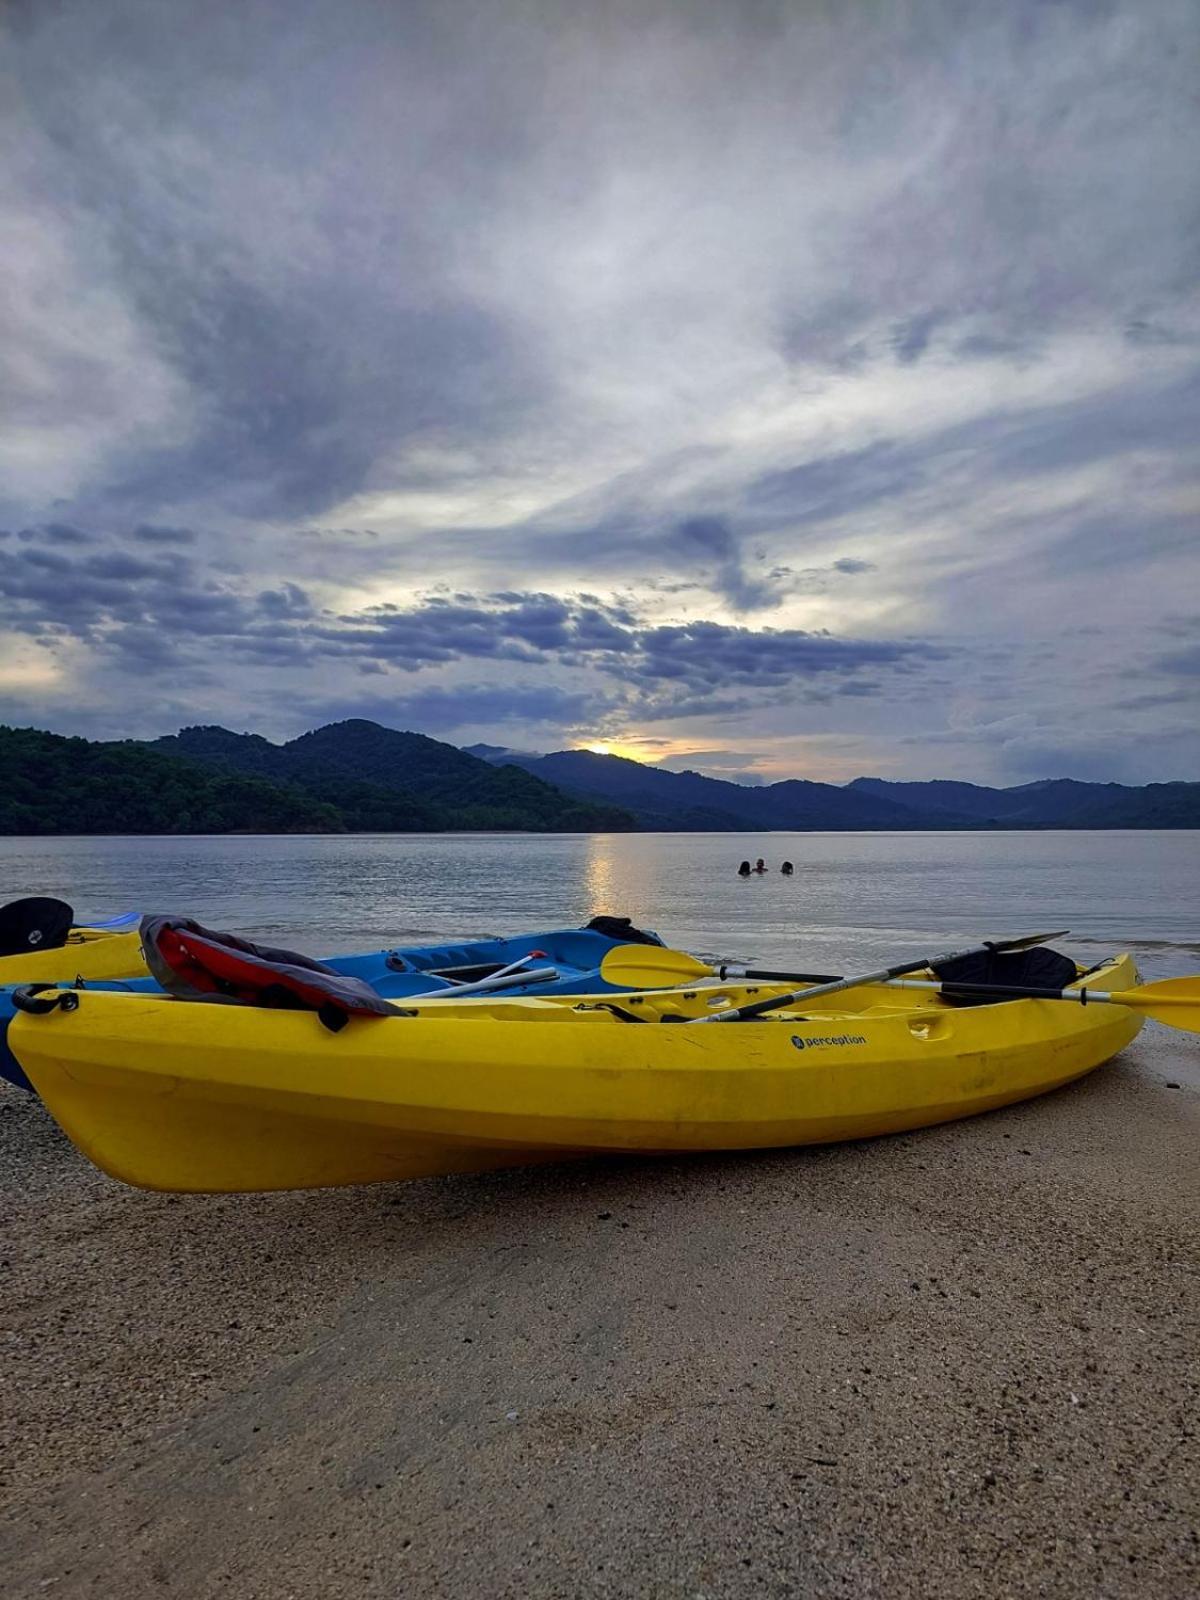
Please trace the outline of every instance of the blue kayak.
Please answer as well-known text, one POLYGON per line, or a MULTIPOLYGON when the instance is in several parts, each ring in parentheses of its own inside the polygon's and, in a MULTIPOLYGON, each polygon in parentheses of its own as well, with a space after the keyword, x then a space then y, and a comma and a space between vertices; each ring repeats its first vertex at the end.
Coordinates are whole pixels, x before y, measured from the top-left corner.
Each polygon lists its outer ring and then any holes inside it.
MULTIPOLYGON (((512 937, 399 948, 322 959, 324 965, 336 973, 366 981, 383 999, 394 1000, 447 993, 559 994, 615 992, 618 986, 604 981, 599 968, 606 953, 629 940, 586 928, 569 928, 512 937)), ((7 1046, 7 1025, 14 1013, 13 992, 18 985, 0 986, 0 1079, 32 1093, 34 1087, 7 1046)), ((86 985, 90 989, 162 995, 163 991, 153 976, 126 980, 108 980, 86 985)))

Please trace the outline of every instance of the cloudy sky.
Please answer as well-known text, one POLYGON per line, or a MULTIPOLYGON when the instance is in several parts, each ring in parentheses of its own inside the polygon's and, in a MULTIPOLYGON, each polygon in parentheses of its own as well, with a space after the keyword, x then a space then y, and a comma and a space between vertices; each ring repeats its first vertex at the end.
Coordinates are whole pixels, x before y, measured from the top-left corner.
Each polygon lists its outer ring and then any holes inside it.
POLYGON ((284 737, 353 714, 451 739, 543 749, 586 744, 735 776, 1200 779, 1200 205, 1200 10, 1193 0, 894 0, 610 0, 354 0, 25 2, 8 7, 0 87, 0 720, 101 736, 152 735, 202 720, 284 737))

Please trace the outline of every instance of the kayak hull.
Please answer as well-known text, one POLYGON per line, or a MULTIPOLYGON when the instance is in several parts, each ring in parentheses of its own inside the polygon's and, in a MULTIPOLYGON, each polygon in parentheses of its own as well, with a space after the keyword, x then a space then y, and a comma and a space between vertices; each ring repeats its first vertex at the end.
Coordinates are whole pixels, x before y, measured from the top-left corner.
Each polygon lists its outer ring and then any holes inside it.
MULTIPOLYGON (((719 1026, 698 1021, 726 996, 736 1003, 768 987, 741 985, 620 998, 620 1008, 655 1019, 648 1027, 625 1024, 604 1003, 580 1012, 576 998, 423 1002, 408 1017, 356 1019, 334 1035, 314 1016, 84 992, 75 1010, 14 1018, 9 1042, 49 1109, 75 1143, 104 1171, 135 1186, 176 1191, 259 1191, 389 1181, 602 1154, 681 1153, 817 1144, 895 1133, 969 1116, 1053 1090, 1108 1061, 1140 1031, 1140 1015, 1119 1005, 1018 1001, 988 1006, 953 1006, 921 996, 863 989, 829 998, 824 1009, 719 1026), (663 1010, 690 1017, 683 1024, 657 1022, 663 1010)), ((1134 963, 1124 956, 1088 982, 1115 991, 1135 983, 1134 963)))
POLYGON ((32 951, 0 958, 0 986, 41 982, 72 982, 79 976, 88 981, 100 981, 147 976, 147 969, 141 953, 140 937, 137 931, 111 931, 105 928, 77 928, 73 929, 65 944, 48 949, 32 951))

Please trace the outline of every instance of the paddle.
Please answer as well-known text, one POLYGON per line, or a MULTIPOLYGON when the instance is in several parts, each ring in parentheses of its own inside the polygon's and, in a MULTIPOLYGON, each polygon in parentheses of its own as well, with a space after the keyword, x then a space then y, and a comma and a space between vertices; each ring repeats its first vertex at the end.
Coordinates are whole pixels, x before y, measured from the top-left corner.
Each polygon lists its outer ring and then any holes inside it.
POLYGON ((537 951, 526 954, 480 978, 461 980, 454 977, 452 972, 438 973, 438 977, 448 977, 459 989, 475 987, 478 983, 487 982, 492 984, 509 980, 510 975, 528 967, 535 954, 544 957, 544 952, 537 951))
POLYGON ((1013 986, 893 979, 882 985, 889 988, 939 993, 944 995, 980 999, 1020 998, 1072 1002, 1083 1005, 1094 1003, 1117 1004, 1144 1011, 1146 1015, 1168 1026, 1186 1031, 1200 1032, 1200 976, 1192 975, 1118 991, 1100 991, 1086 988, 1050 990, 1013 986))
POLYGON ((817 984, 836 981, 828 975, 805 974, 798 972, 749 969, 733 966, 712 967, 683 952, 656 946, 621 945, 606 953, 601 964, 601 974, 606 981, 619 987, 652 989, 678 986, 697 979, 718 978, 722 980, 735 977, 751 980, 778 981, 817 984))
POLYGON ((548 983, 560 977, 556 967, 531 968, 515 965, 483 979, 469 983, 404 996, 405 1000, 411 999, 432 1000, 443 999, 447 1001, 487 994, 507 988, 548 983))
POLYGON ((987 941, 972 948, 931 956, 924 956, 864 975, 840 979, 803 989, 788 992, 724 1011, 714 1012, 695 1020, 699 1023, 728 1022, 746 1020, 797 1003, 801 1004, 831 994, 866 985, 881 984, 909 973, 989 952, 1002 952, 1029 948, 1063 936, 1067 929, 1051 933, 1029 936, 1007 941, 987 941))

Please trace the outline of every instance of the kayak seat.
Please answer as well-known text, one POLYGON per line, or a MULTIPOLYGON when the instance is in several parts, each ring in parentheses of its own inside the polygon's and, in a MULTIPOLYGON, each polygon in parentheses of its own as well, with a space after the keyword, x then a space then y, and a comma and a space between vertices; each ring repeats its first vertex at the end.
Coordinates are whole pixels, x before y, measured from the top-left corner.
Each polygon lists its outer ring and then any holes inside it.
MULTIPOLYGON (((1067 956, 1046 947, 1037 947, 1014 952, 999 952, 991 950, 938 964, 931 969, 939 981, 957 984, 978 984, 1058 991, 1074 982, 1078 974, 1077 964, 1067 956)), ((1001 1003, 1010 997, 944 996, 951 1003, 974 1005, 1001 1003)))
POLYGON ((586 926, 587 930, 596 932, 619 943, 638 943, 662 947, 663 942, 659 937, 651 932, 637 928, 629 917, 599 915, 591 919, 586 926))

